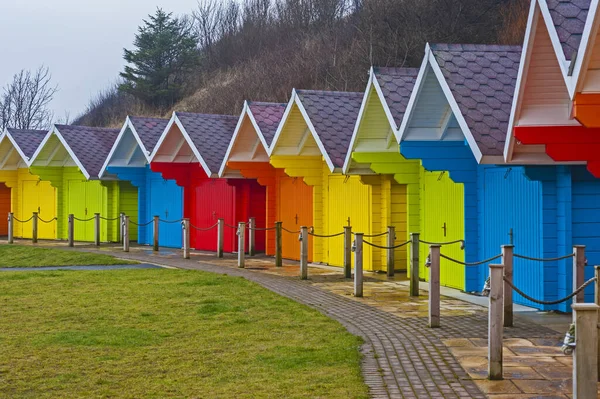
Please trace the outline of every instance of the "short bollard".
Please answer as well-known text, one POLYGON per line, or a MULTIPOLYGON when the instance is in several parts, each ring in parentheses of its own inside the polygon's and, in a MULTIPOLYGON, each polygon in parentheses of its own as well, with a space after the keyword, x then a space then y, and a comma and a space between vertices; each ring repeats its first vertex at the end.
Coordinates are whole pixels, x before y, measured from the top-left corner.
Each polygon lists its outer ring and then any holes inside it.
POLYGON ((123 243, 124 241, 124 219, 125 213, 121 211, 119 221, 120 226, 119 237, 120 242, 123 243))
POLYGON ((573 358, 573 398, 577 399, 597 398, 597 358, 598 344, 597 340, 598 330, 597 326, 599 306, 595 304, 577 303, 572 305, 573 313, 573 318, 575 325, 575 348, 573 358))
POLYGON ((503 380, 503 320, 502 322, 504 306, 503 304, 504 294, 504 283, 503 279, 504 271, 504 266, 489 264, 490 276, 489 312, 488 321, 488 378, 491 380, 503 380))
POLYGON ((130 250, 130 236, 129 232, 130 228, 129 218, 130 217, 125 215, 123 218, 122 231, 123 229, 123 251, 125 252, 129 252, 130 250))
POLYGON ((224 220, 223 218, 219 218, 217 224, 218 231, 217 232, 217 257, 219 258, 223 258, 224 254, 224 229, 225 225, 224 220))
POLYGON ((14 213, 10 212, 8 214, 8 244, 13 244, 14 242, 14 213))
POLYGON ((354 297, 363 297, 363 233, 355 233, 355 245, 354 268, 354 297))
POLYGON ((69 213, 68 218, 68 246, 70 247, 74 247, 74 215, 69 213))
POLYGON ((153 251, 158 253, 159 249, 159 231, 160 217, 156 215, 154 216, 153 217, 153 251))
MULTIPOLYGON (((585 246, 580 245, 576 245, 572 247, 574 252, 573 263, 573 291, 583 285, 585 279, 584 272, 586 261, 585 246)), ((584 291, 579 292, 573 299, 573 303, 584 303, 584 291)))
POLYGON ((308 228, 305 226, 301 226, 300 241, 300 272, 302 280, 308 280, 308 228))
POLYGON ((348 279, 352 278, 352 263, 351 265, 352 259, 351 255, 352 249, 352 226, 344 226, 344 277, 348 279))
POLYGON ((504 267, 504 276, 507 281, 504 282, 504 327, 513 327, 513 294, 512 289, 508 283, 509 282, 513 283, 513 261, 514 245, 502 245, 502 260, 504 267))
POLYGON ((410 296, 417 297, 419 296, 419 270, 420 264, 419 255, 419 251, 420 233, 411 233, 410 236, 411 243, 410 246, 410 296))
POLYGON ((32 225, 32 241, 33 243, 37 243, 38 241, 38 218, 39 220, 38 214, 37 212, 33 212, 32 225))
POLYGON ((240 268, 244 268, 245 266, 245 235, 246 223, 244 222, 239 222, 237 236, 238 234, 238 267, 240 268))
POLYGON ((441 249, 440 245, 430 245, 429 285, 429 327, 434 328, 440 327, 440 249, 441 249))
POLYGON ((279 222, 275 222, 275 266, 277 267, 281 267, 282 265, 282 222, 278 221, 279 222))
POLYGON ((94 216, 94 242, 96 246, 100 246, 100 213, 95 213, 94 216))
POLYGON ((184 218, 182 222, 182 230, 183 238, 182 236, 183 250, 183 258, 186 259, 190 259, 190 222, 189 218, 184 218))
POLYGON ((388 226, 387 233, 388 231, 387 238, 387 277, 394 277, 395 271, 395 249, 393 248, 395 244, 395 226, 388 226))
POLYGON ((249 256, 254 256, 255 254, 255 243, 256 229, 255 231, 256 225, 256 221, 254 217, 250 217, 252 218, 249 218, 249 233, 248 231, 249 237, 249 247, 248 252, 249 256))

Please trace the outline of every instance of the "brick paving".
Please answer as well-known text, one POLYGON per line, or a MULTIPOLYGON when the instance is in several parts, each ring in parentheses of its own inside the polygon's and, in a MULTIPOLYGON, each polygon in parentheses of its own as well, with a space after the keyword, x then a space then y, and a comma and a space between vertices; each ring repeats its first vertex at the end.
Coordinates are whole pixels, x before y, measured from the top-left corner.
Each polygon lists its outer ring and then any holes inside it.
MULTIPOLYGON (((223 260, 218 260, 212 255, 195 254, 192 260, 180 259, 180 252, 175 250, 156 255, 150 251, 137 249, 129 253, 123 253, 114 248, 104 248, 100 252, 114 251, 118 257, 180 268, 197 270, 243 277, 281 295, 312 307, 343 324, 351 333, 361 336, 365 342, 361 349, 363 355, 362 370, 372 398, 487 398, 461 365, 443 340, 462 338, 487 338, 487 317, 485 311, 471 312, 461 315, 442 317, 442 329, 429 329, 425 317, 401 317, 366 303, 361 299, 340 295, 318 286, 320 281, 331 280, 346 284, 339 271, 328 273, 311 268, 312 281, 302 281, 297 278, 298 268, 294 266, 278 268, 278 272, 270 270, 257 259, 247 263, 249 270, 235 268, 235 260, 229 255, 223 260)), ((544 337, 557 337, 557 332, 516 317, 514 328, 506 329, 506 336, 523 338, 544 337)), ((87 251, 98 251, 89 247, 78 247, 87 251)), ((367 277, 366 284, 374 280, 367 277)))

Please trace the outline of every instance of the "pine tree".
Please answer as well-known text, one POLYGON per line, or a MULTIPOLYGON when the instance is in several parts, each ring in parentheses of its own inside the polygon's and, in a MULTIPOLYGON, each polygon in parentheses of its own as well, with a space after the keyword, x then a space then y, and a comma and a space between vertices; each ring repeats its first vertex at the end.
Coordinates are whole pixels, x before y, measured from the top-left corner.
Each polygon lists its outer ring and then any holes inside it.
POLYGON ((172 17, 172 13, 167 13, 158 7, 155 15, 149 15, 149 20, 144 20, 143 25, 139 27, 134 42, 134 50, 124 49, 124 59, 128 64, 120 74, 124 81, 118 88, 123 91, 131 94, 150 105, 159 108, 171 107, 182 96, 182 84, 185 80, 185 76, 196 63, 198 58, 197 45, 197 38, 187 20, 172 17))

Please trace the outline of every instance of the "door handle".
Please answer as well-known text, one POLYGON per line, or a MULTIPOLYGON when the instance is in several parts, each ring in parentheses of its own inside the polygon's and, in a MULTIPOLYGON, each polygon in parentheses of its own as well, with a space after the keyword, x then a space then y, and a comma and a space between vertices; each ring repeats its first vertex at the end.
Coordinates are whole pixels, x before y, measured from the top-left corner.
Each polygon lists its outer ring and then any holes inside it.
POLYGON ((86 208, 85 208, 85 215, 86 217, 88 213, 88 209, 86 208))
POLYGON ((165 217, 168 218, 168 210, 165 210, 165 217))
POLYGON ((446 237, 447 229, 446 223, 445 221, 442 228, 444 231, 444 237, 446 237))
POLYGON ((38 214, 42 213, 41 212, 41 209, 38 205, 38 214))

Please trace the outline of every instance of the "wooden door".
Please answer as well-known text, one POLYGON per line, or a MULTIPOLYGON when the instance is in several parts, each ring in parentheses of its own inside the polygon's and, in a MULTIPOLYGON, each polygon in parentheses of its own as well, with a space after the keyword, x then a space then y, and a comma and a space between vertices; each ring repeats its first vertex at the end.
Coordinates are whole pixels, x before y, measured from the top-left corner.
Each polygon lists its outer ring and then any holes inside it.
MULTIPOLYGON (((282 226, 286 229, 292 231, 299 231, 301 226, 311 227, 313 223, 313 202, 312 187, 305 184, 301 178, 295 178, 284 176, 279 177, 277 206, 278 210, 278 220, 282 222, 282 226)), ((282 231, 282 256, 287 259, 300 260, 300 243, 298 240, 299 234, 282 231)), ((309 261, 312 261, 312 238, 309 241, 309 261)))
MULTIPOLYGON (((39 217, 44 220, 49 221, 56 217, 56 189, 47 181, 38 181, 36 184, 37 191, 36 189, 39 217)), ((41 239, 56 239, 56 233, 57 221, 53 221, 49 223, 40 222, 38 225, 38 237, 41 239)))

